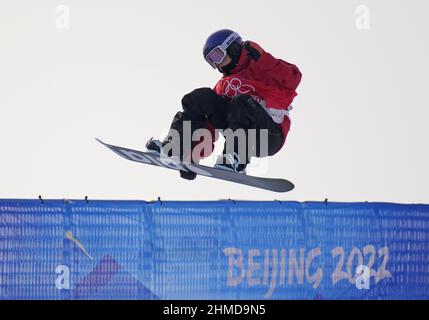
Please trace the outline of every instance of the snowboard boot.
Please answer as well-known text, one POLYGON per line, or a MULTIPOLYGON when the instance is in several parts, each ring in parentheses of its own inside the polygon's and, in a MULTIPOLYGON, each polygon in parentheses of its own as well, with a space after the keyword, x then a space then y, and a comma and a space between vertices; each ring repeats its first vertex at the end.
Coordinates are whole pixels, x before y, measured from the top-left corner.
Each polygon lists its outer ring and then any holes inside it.
POLYGON ((146 144, 146 147, 148 151, 149 152, 158 154, 161 157, 171 158, 173 160, 180 161, 181 163, 181 158, 178 156, 173 156, 171 149, 167 154, 164 150, 164 146, 170 142, 171 141, 166 139, 162 143, 162 141, 151 138, 146 144))
POLYGON ((219 156, 218 157, 215 165, 214 168, 244 174, 246 174, 246 170, 247 164, 240 163, 238 156, 235 152, 234 154, 223 154, 219 156))
POLYGON ((149 152, 157 153, 161 155, 163 145, 161 141, 160 140, 156 140, 152 138, 146 143, 146 147, 149 152))
MULTIPOLYGON (((164 155, 163 148, 164 143, 159 140, 156 140, 152 138, 146 143, 146 147, 149 152, 157 153, 161 156, 169 156, 165 154, 164 155)), ((188 180, 193 180, 196 178, 197 174, 193 172, 181 171, 180 170, 180 174, 181 178, 188 180)))

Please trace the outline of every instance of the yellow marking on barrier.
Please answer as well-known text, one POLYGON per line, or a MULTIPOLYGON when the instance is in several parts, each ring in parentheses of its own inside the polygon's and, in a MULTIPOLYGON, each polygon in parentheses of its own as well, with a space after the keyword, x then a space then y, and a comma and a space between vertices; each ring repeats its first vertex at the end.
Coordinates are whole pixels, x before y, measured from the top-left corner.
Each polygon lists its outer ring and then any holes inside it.
POLYGON ((66 235, 66 238, 73 242, 76 246, 80 248, 82 251, 90 260, 94 260, 94 259, 88 252, 80 242, 80 241, 75 238, 72 232, 73 231, 67 231, 65 235, 66 235))

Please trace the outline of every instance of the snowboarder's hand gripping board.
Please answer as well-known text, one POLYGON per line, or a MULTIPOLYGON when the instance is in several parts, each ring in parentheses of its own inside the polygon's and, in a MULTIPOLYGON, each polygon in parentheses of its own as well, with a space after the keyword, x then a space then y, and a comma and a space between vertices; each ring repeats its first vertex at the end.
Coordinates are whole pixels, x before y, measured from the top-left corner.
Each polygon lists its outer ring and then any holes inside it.
POLYGON ((288 192, 294 189, 294 185, 290 181, 282 179, 278 179, 255 177, 233 172, 201 165, 197 164, 183 163, 172 158, 163 157, 158 154, 150 152, 144 152, 125 148, 108 144, 96 139, 99 142, 122 157, 128 160, 179 171, 193 172, 199 175, 224 180, 245 185, 276 192, 288 192))

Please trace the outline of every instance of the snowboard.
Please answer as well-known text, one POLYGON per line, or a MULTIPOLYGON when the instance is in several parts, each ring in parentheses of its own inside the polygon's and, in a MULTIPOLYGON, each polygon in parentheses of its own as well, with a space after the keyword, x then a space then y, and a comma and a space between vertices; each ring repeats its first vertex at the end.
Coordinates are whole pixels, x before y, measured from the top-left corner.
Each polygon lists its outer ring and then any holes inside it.
POLYGON ((145 152, 108 144, 96 138, 96 140, 120 156, 128 160, 154 166, 166 168, 178 171, 194 172, 198 175, 227 181, 244 185, 276 192, 288 192, 294 189, 294 184, 288 180, 275 178, 271 178, 257 177, 210 167, 198 164, 183 163, 173 158, 166 157, 154 152, 145 152))

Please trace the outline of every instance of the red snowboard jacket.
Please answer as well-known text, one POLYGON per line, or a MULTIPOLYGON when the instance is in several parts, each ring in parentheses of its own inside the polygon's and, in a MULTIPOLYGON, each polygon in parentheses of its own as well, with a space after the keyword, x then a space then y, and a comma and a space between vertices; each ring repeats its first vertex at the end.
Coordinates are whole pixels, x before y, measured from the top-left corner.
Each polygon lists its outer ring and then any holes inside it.
MULTIPOLYGON (((269 114, 275 122, 279 124, 283 133, 283 146, 290 128, 289 111, 292 109, 291 104, 297 94, 295 91, 301 81, 302 75, 300 71, 296 66, 281 59, 277 59, 253 42, 249 42, 251 46, 257 49, 261 56, 256 60, 247 56, 247 50, 243 48, 238 64, 231 72, 230 76, 223 76, 213 89, 219 95, 232 98, 240 94, 250 94, 269 114)), ((212 143, 210 154, 205 154, 204 150, 194 155, 194 159, 199 160, 209 156, 215 147, 212 143)), ((206 125, 212 134, 213 142, 218 138, 214 126, 207 120, 206 125)), ((198 145, 203 142, 203 138, 193 146, 198 145)))
POLYGON ((231 71, 231 75, 223 77, 216 85, 214 89, 218 95, 231 97, 232 98, 240 94, 249 94, 258 102, 262 105, 276 123, 280 124, 284 137, 283 146, 290 127, 289 111, 292 109, 291 104, 297 94, 296 90, 301 80, 302 76, 301 72, 295 65, 274 57, 270 53, 266 52, 255 43, 250 42, 251 46, 258 49, 260 54, 259 58, 255 60, 247 56, 247 50, 243 49, 237 66, 231 71))

